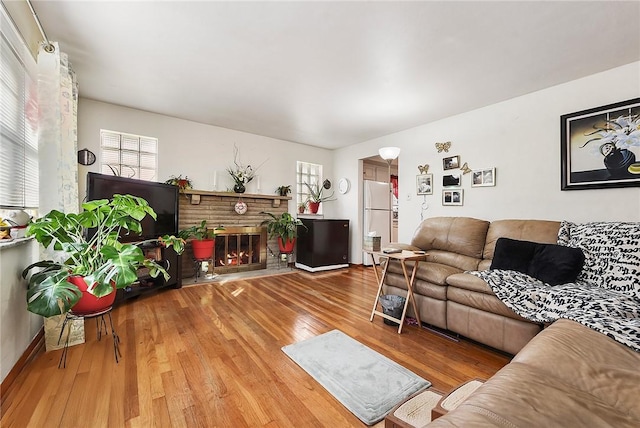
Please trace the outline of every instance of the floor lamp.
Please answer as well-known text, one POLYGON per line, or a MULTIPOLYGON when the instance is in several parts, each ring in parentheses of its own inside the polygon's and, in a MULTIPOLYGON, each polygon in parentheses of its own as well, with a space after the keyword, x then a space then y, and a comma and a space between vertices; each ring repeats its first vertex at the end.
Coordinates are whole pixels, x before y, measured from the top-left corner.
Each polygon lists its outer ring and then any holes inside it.
POLYGON ((392 161, 398 158, 401 149, 397 147, 384 147, 379 149, 379 154, 381 158, 387 162, 388 166, 389 193, 389 206, 390 210, 389 229, 389 239, 391 243, 392 237, 392 228, 393 216, 391 211, 392 209, 392 205, 393 185, 391 181, 391 165, 392 161))

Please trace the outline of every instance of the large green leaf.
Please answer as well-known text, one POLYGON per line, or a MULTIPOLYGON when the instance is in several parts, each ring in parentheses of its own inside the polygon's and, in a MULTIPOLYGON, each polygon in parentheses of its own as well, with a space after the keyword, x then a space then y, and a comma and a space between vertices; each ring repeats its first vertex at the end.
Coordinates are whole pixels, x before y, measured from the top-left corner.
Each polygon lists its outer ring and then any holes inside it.
POLYGON ((58 315, 68 312, 77 302, 81 298, 81 293, 77 287, 67 281, 70 274, 62 269, 50 275, 45 275, 40 282, 31 284, 27 291, 27 309, 31 312, 47 317, 58 315))

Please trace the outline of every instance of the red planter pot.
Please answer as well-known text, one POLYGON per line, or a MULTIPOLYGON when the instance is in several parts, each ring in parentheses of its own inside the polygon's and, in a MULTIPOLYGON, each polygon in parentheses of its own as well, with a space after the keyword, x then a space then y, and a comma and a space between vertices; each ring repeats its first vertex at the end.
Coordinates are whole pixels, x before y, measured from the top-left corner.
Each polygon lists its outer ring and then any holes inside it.
POLYGON ((279 237, 278 240, 279 248, 281 253, 292 253, 295 245, 296 239, 287 239, 284 243, 281 237, 279 237))
POLYGON ((67 281, 76 286, 82 292, 82 296, 78 302, 71 308, 71 312, 77 315, 88 315, 103 312, 111 308, 115 300, 116 294, 115 284, 113 284, 113 289, 112 293, 99 298, 95 296, 87 291, 87 285, 82 276, 70 276, 67 281))
POLYGON ((308 206, 311 213, 316 214, 318 211, 320 204, 320 202, 314 202, 310 201, 309 203, 308 201, 308 206))
POLYGON ((203 240, 192 240, 191 242, 193 253, 194 258, 200 260, 206 260, 212 258, 214 249, 214 239, 205 239, 203 240))

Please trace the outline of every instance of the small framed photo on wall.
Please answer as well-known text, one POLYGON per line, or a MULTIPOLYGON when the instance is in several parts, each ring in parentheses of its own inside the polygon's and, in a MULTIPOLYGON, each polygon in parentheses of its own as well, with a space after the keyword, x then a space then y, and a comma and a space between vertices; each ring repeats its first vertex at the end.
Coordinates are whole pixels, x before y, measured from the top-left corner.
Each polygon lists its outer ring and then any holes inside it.
POLYGON ((452 157, 447 157, 443 158, 443 169, 446 170, 454 169, 458 169, 460 164, 460 156, 450 156, 452 157))
POLYGON ((444 187, 460 187, 461 185, 461 175, 459 174, 452 174, 450 175, 444 175, 442 181, 443 188, 444 187))
POLYGON ((487 187, 496 185, 495 176, 495 168, 487 168, 485 169, 476 169, 472 170, 471 176, 471 187, 487 187))
POLYGON ((421 174, 416 176, 416 190, 418 195, 429 195, 433 194, 433 174, 421 174))
POLYGON ((463 189, 448 189, 442 191, 442 206, 463 206, 463 189))

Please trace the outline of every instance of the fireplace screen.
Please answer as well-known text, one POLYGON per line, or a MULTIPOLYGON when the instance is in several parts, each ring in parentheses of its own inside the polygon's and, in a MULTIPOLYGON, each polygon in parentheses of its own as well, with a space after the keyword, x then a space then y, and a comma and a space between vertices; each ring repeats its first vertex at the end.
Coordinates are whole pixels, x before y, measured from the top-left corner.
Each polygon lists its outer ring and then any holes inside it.
POLYGON ((215 273, 225 273, 251 270, 266 269, 266 247, 267 243, 266 234, 266 228, 262 227, 252 227, 235 226, 231 227, 226 227, 222 230, 216 232, 214 258, 215 256, 215 273))

